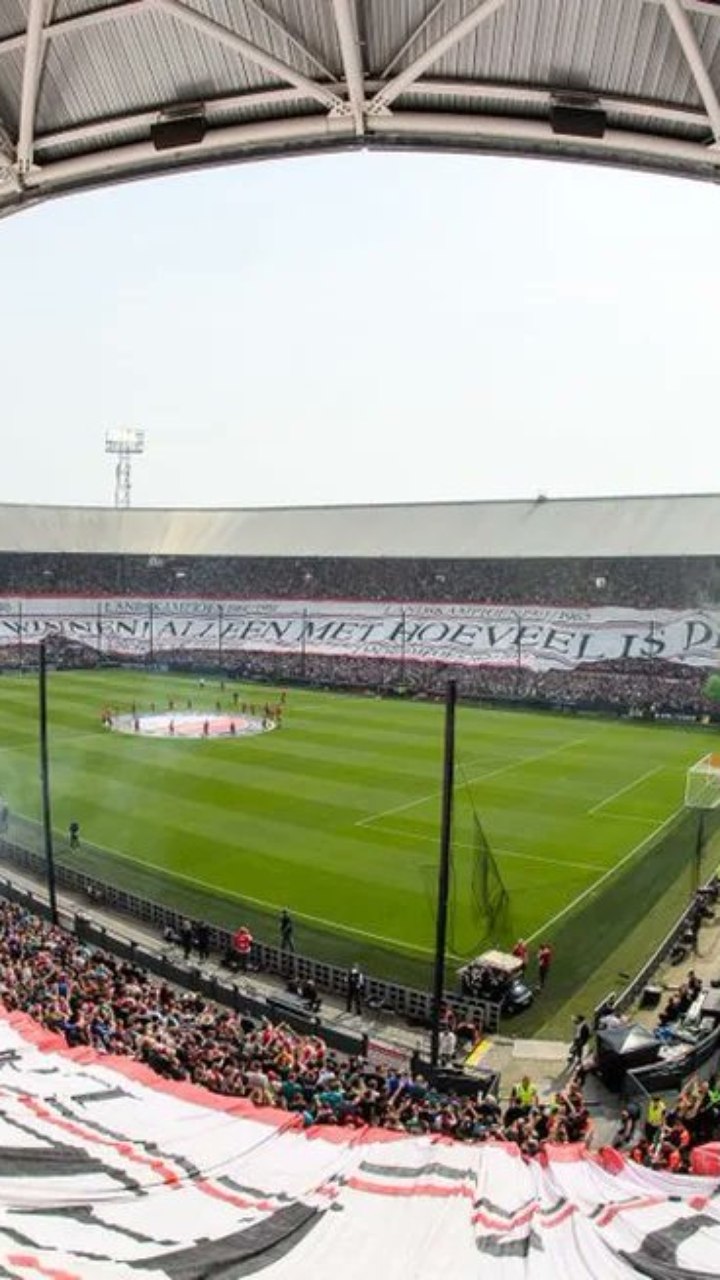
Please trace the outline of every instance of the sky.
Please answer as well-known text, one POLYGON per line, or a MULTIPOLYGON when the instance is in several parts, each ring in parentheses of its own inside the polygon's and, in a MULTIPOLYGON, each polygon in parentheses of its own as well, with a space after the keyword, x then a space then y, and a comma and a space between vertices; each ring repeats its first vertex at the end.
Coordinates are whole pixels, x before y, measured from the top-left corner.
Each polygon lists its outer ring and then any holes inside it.
POLYGON ((127 425, 146 431, 146 453, 133 467, 134 506, 255 506, 715 491, 720 483, 718 438, 720 256, 717 252, 720 191, 689 181, 554 162, 448 155, 359 153, 250 164, 129 184, 57 200, 0 221, 2 408, 5 448, 0 475, 0 502, 111 505, 114 463, 104 452, 105 433, 127 425))

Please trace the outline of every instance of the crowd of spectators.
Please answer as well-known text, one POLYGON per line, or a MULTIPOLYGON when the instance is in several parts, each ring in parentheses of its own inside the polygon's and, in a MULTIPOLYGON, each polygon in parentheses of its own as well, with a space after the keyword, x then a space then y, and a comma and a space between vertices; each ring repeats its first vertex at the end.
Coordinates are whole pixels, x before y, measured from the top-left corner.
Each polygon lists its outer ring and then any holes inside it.
MULTIPOLYGON (((167 1079, 193 1082, 216 1093, 245 1098, 258 1106, 272 1106, 292 1114, 302 1126, 335 1125, 353 1129, 371 1125, 412 1134, 439 1135, 469 1142, 512 1141, 529 1157, 539 1154, 547 1143, 593 1143, 593 1124, 582 1086, 588 1069, 587 1040, 576 1027, 566 1085, 542 1101, 530 1076, 523 1076, 504 1102, 481 1088, 471 1094, 428 1081, 416 1056, 406 1069, 333 1053, 319 1034, 300 1034, 286 1025, 233 1012, 151 976, 134 963, 83 942, 61 928, 46 923, 19 905, 0 901, 0 1002, 7 1011, 20 1010, 63 1038, 69 1048, 90 1047, 98 1053, 131 1056, 167 1079)), ((720 1135, 720 1080, 715 1073, 705 1080, 693 1075, 670 1106, 657 1095, 644 1107, 632 1100, 622 1109, 614 1146, 645 1167, 676 1172, 695 1171, 694 1152, 720 1135)), ((483 1030, 472 1021, 453 1023, 450 1010, 441 1037, 441 1060, 447 1065, 464 1058, 483 1030)), ((659 1015, 658 1033, 688 1014, 703 990, 692 970, 659 1015)))
POLYGON ((698 1148, 714 1140, 720 1132, 720 1081, 716 1071, 705 1080, 695 1075, 686 1083, 674 1101, 669 1104, 659 1095, 652 1096, 644 1109, 638 1101, 631 1101, 623 1108, 615 1144, 616 1148, 621 1149, 635 1162, 649 1168, 679 1173, 695 1171, 694 1156, 698 1148))
MULTIPOLYGON (((526 1154, 535 1154, 545 1142, 589 1141, 591 1126, 581 1087, 582 1071, 571 1076, 566 1087, 544 1105, 527 1076, 516 1086, 504 1107, 495 1096, 467 1096, 432 1085, 413 1062, 406 1071, 332 1053, 319 1035, 300 1035, 285 1025, 251 1018, 219 1007, 200 996, 182 991, 151 977, 137 965, 79 941, 72 934, 44 922, 19 905, 0 902, 0 1001, 7 1011, 21 1010, 47 1029, 59 1034, 70 1048, 86 1046, 99 1053, 131 1056, 170 1080, 191 1081, 217 1093, 247 1098, 259 1106, 271 1105, 298 1116, 303 1125, 378 1126, 409 1133, 443 1135, 466 1141, 515 1140, 526 1154)), ((445 1028, 445 1037, 466 1050, 477 1029, 471 1024, 445 1028)))
MULTIPOLYGON (((304 653, 288 652, 225 653, 221 669, 227 675, 245 680, 287 684, 295 682, 327 688, 422 698, 443 698, 449 676, 455 677, 461 698, 502 703, 531 704, 545 709, 603 711, 650 719, 667 717, 695 719, 718 714, 717 703, 704 696, 707 670, 639 659, 633 664, 588 665, 571 670, 532 671, 518 666, 455 665, 451 663, 304 653)), ((69 639, 50 635, 48 642, 48 658, 59 666, 74 669, 92 668, 98 664, 98 654, 90 647, 69 639)), ((179 671, 218 668, 218 647, 206 650, 163 650, 163 661, 179 671)), ((0 665, 12 666, 19 662, 18 647, 0 645, 0 665)), ((26 645, 23 659, 31 660, 26 645)))
POLYGON ((330 688, 349 688, 371 692, 407 694, 416 697, 443 697, 449 675, 455 677, 461 698, 514 703, 530 703, 554 709, 610 710, 647 718, 670 716, 695 718, 718 710, 702 693, 708 674, 702 669, 687 668, 648 660, 620 665, 587 666, 571 670, 530 671, 516 666, 472 666, 443 663, 381 660, 337 655, 331 656, 260 653, 241 656, 235 668, 243 678, 286 682, 296 680, 330 688))
POLYGON ((109 595, 114 593, 160 597, 219 597, 376 600, 381 601, 468 601, 522 606, 684 608, 720 603, 720 561, 714 557, 591 558, 445 559, 401 558, 195 556, 191 557, 49 553, 5 553, 0 556, 0 594, 13 595, 52 593, 109 595))

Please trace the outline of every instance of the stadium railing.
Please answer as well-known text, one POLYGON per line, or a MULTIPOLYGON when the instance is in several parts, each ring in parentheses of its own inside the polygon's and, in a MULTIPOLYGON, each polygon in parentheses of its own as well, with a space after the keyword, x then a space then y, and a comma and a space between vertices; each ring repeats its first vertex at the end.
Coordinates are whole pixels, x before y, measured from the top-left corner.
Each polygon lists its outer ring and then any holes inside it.
MULTIPOLYGON (((57 863, 55 869, 58 887, 80 897, 91 914, 93 905, 132 917, 157 930, 161 936, 167 928, 179 935, 183 914, 168 906, 154 902, 89 876, 71 867, 57 863)), ((347 995, 348 969, 286 951, 256 939, 253 945, 252 961, 261 972, 302 981, 311 979, 320 991, 343 998, 347 995)), ((430 993, 367 974, 366 998, 367 1006, 393 1013, 418 1025, 429 1025, 432 1011, 432 997, 430 993)), ((45 864, 43 856, 7 838, 0 836, 0 861, 15 867, 42 883, 45 878, 45 864)), ((487 1000, 471 1000, 446 992, 445 1000, 461 1017, 482 1019, 484 1031, 493 1032, 499 1028, 500 1004, 487 1000)), ((210 948, 224 956, 232 950, 232 932, 210 925, 210 948)))

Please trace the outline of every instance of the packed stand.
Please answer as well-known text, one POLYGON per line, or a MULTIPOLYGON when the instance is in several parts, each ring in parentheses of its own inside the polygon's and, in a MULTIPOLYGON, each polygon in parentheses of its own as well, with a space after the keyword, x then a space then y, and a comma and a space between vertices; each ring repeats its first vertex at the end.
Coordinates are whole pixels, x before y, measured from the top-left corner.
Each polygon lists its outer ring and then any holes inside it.
POLYGON ((390 601, 462 601, 523 606, 678 608, 717 604, 720 599, 720 564, 715 557, 591 558, 462 559, 229 556, 167 556, 6 552, 0 556, 0 594, 18 595, 67 594, 129 595, 157 597, 335 599, 390 601))
POLYGON ((647 661, 618 671, 607 666, 533 672, 517 667, 468 666, 436 662, 419 662, 340 656, 259 653, 241 656, 228 664, 242 679, 301 681, 327 688, 350 688, 362 691, 407 694, 417 698, 443 696, 449 675, 456 678, 460 697, 491 701, 528 703, 553 709, 602 710, 650 718, 675 717, 694 719, 717 709, 702 693, 708 674, 703 670, 647 661))
POLYGON ((720 1130, 720 1079, 715 1071, 706 1081, 694 1076, 686 1083, 675 1099, 669 1103, 660 1094, 653 1094, 644 1108, 635 1100, 628 1102, 622 1112, 615 1146, 641 1166, 676 1173, 700 1172, 703 1166, 697 1159, 699 1149, 717 1140, 720 1130))
MULTIPOLYGON (((546 1106, 540 1103, 535 1085, 525 1076, 503 1109, 497 1098, 442 1092, 428 1082, 413 1063, 409 1072, 378 1066, 361 1059, 344 1059, 332 1053, 319 1035, 301 1035, 286 1027, 221 1009, 196 994, 184 993, 151 977, 138 966, 78 941, 73 935, 45 923, 16 904, 0 905, 0 1000, 8 1011, 22 1011, 46 1028, 62 1036, 69 1048, 88 1047, 100 1054, 127 1055, 144 1063, 163 1077, 178 1081, 191 1081, 217 1093, 246 1098, 259 1106, 274 1106, 299 1117, 304 1125, 324 1124, 355 1128, 371 1125, 414 1134, 436 1134, 474 1142, 496 1139, 516 1142, 528 1156, 537 1153, 545 1142, 589 1141, 591 1125, 577 1072, 546 1106)), ((443 1052, 447 1061, 462 1045, 465 1052, 479 1031, 473 1023, 443 1029, 443 1052)))

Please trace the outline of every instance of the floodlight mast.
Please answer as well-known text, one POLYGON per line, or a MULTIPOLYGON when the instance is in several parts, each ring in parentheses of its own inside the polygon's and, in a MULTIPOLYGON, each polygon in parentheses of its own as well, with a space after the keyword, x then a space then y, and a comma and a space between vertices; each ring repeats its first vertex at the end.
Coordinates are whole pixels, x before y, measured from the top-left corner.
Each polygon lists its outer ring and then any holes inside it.
POLYGON ((106 453, 116 456, 114 502, 115 508, 129 508, 131 504, 132 475, 131 460, 134 455, 141 455, 145 449, 145 431, 133 428, 119 428, 116 432, 106 432, 105 447, 106 453))

